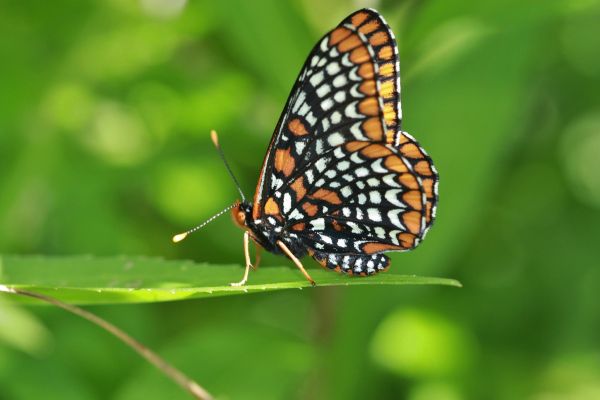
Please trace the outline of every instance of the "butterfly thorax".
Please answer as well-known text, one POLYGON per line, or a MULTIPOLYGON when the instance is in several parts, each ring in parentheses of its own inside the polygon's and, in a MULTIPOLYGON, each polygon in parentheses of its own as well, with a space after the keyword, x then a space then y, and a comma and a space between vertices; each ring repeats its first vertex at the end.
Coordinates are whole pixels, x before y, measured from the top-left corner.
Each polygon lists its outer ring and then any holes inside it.
POLYGON ((232 216, 235 223, 243 229, 248 230, 253 240, 267 251, 277 254, 282 254, 281 249, 277 245, 277 241, 282 241, 296 257, 300 258, 306 255, 307 251, 306 247, 294 233, 290 234, 284 227, 284 221, 271 216, 259 219, 253 218, 253 207, 252 203, 242 202, 232 208, 232 216))

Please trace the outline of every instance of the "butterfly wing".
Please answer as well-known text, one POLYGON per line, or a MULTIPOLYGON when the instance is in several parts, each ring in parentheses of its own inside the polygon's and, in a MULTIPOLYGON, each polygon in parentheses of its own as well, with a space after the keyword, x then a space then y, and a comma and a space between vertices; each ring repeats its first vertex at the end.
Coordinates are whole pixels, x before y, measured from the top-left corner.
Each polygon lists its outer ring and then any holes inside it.
POLYGON ((253 219, 260 219, 270 216, 284 222, 289 234, 301 239, 317 260, 329 267, 359 273, 373 273, 386 267, 390 261, 380 252, 394 250, 407 250, 416 246, 433 220, 437 198, 437 174, 430 159, 414 139, 400 129, 401 119, 398 53, 393 34, 381 16, 375 10, 363 9, 349 16, 319 41, 309 56, 292 91, 274 134, 263 165, 253 205, 253 219))

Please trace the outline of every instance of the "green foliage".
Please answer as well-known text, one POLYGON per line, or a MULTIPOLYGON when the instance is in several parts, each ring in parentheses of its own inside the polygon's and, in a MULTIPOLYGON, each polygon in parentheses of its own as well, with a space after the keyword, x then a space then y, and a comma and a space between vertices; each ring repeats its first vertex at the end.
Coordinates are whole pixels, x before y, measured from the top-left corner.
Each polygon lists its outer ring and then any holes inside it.
MULTIPOLYGON (((183 302, 89 306, 96 312, 154 348, 217 395, 228 398, 427 399, 596 399, 599 392, 600 271, 598 267, 600 227, 599 121, 600 61, 596 37, 600 37, 600 3, 596 0, 492 0, 369 1, 385 16, 398 38, 402 73, 403 129, 414 135, 433 157, 441 176, 438 218, 424 243, 414 252, 392 255, 392 270, 373 279, 402 280, 399 274, 456 277, 466 286, 459 291, 437 286, 371 285, 311 267, 319 284, 350 282, 350 286, 258 293, 251 296, 219 296, 183 302)), ((71 262, 68 281, 112 283, 94 271, 115 272, 129 256, 113 263, 117 254, 143 254, 149 258, 117 276, 134 276, 142 282, 156 282, 161 295, 184 297, 183 288, 208 284, 222 287, 241 278, 242 233, 224 216, 175 247, 169 237, 213 215, 235 200, 236 193, 207 136, 214 127, 248 198, 252 196, 264 152, 293 80, 314 41, 358 5, 350 0, 80 1, 29 2, 4 0, 0 8, 0 254, 44 254, 48 265, 6 258, 0 283, 53 282, 47 293, 52 295, 61 275, 48 272, 67 255, 95 254, 80 263, 71 262), (183 263, 193 270, 214 270, 214 280, 203 280, 199 272, 177 271, 183 263), (197 262, 160 261, 156 257, 197 262)), ((184 394, 105 333, 58 310, 0 302, 0 399, 185 398, 184 394)), ((250 275, 250 285, 305 283, 300 273, 281 258, 265 255, 261 268, 250 275)), ((116 295, 102 290, 96 298, 117 302, 116 295)))
MULTIPOLYGON (((83 257, 26 257, 4 256, 0 258, 0 280, 4 285, 45 294, 66 302, 80 304, 134 303, 178 300, 290 289, 301 289, 312 286, 293 265, 286 267, 263 267, 252 274, 249 283, 242 287, 234 287, 229 284, 241 280, 244 269, 237 265, 223 265, 199 264, 189 261, 168 261, 160 259, 124 257, 105 258, 83 257)), ((431 278, 384 273, 368 278, 353 278, 322 270, 310 270, 311 277, 321 286, 392 285, 438 285, 461 286, 453 279, 431 278)))

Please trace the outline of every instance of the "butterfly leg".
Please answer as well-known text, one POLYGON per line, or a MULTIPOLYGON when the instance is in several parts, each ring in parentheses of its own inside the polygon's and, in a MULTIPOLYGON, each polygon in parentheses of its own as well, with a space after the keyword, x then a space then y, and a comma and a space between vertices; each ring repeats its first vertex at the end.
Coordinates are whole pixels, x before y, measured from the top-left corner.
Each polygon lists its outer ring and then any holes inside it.
POLYGON ((248 280, 249 270, 252 267, 254 270, 254 266, 250 263, 249 244, 249 235, 248 231, 245 231, 244 236, 244 247, 245 259, 246 265, 244 275, 241 281, 237 282, 231 283, 231 286, 244 286, 248 280))
POLYGON ((315 282, 310 276, 296 256, 294 255, 284 243, 278 240, 276 243, 282 250, 295 264, 300 270, 308 281, 310 282, 312 286, 316 286, 315 282))
POLYGON ((253 270, 257 270, 259 266, 261 259, 261 257, 262 247, 258 245, 255 245, 256 251, 255 257, 255 261, 253 265, 252 266, 253 270))

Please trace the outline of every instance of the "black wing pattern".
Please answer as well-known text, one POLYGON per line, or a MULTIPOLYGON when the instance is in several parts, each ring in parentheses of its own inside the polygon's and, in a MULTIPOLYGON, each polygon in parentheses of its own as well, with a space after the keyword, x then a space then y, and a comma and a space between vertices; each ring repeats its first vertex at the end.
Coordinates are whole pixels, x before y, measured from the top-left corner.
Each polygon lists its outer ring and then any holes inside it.
POLYGON ((284 224, 284 231, 303 242, 312 256, 325 267, 344 272, 364 275, 378 272, 388 267, 389 259, 381 252, 411 250, 423 239, 435 216, 438 176, 430 158, 412 137, 401 130, 401 114, 398 51, 392 31, 376 11, 364 8, 349 16, 320 40, 310 54, 294 86, 277 126, 264 161, 254 200, 253 219, 262 219, 267 215, 275 217, 284 224))

